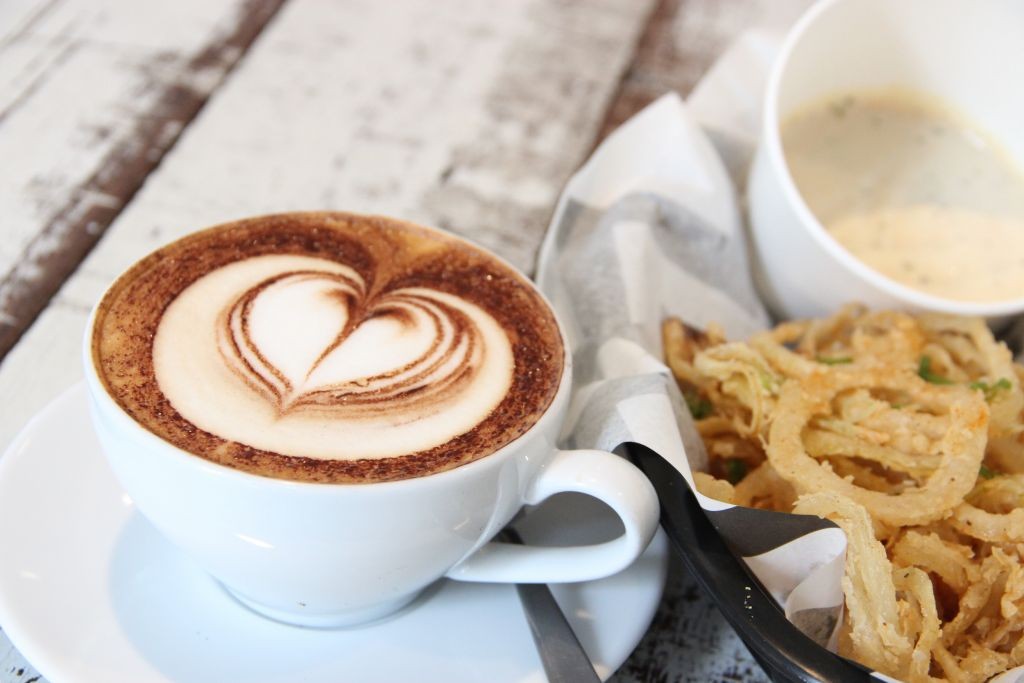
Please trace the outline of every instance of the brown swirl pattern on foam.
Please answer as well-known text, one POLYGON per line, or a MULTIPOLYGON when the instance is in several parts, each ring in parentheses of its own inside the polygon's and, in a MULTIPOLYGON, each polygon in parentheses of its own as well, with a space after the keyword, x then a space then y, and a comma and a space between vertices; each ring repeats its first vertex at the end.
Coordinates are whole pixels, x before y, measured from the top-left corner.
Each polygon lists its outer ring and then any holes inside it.
POLYGON ((366 302, 365 284, 360 279, 343 274, 306 270, 277 274, 250 288, 223 312, 218 321, 217 335, 221 357, 240 379, 275 405, 281 414, 305 410, 344 416, 349 419, 362 415, 370 417, 386 413, 395 417, 440 404, 460 391, 474 375, 482 359, 484 346, 480 331, 471 318, 458 309, 432 296, 428 290, 407 289, 386 293, 373 302, 366 302), (269 290, 313 279, 327 280, 336 286, 330 293, 346 311, 344 324, 302 378, 308 381, 362 324, 371 320, 390 319, 402 327, 411 328, 419 321, 428 322, 434 340, 421 354, 394 369, 341 382, 319 384, 309 390, 299 386, 269 359, 251 334, 250 319, 259 297, 269 290))
MULTIPOLYGON (((136 264, 112 285, 96 310, 92 336, 92 354, 101 379, 120 406, 140 424, 171 443, 213 462, 259 475, 309 482, 358 483, 414 478, 453 468, 485 456, 527 431, 545 411, 557 391, 564 363, 562 340, 549 310, 522 276, 466 243, 438 232, 392 219, 337 213, 308 213, 267 216, 231 223, 191 235, 156 252, 136 264), (175 297, 201 276, 236 260, 268 254, 287 254, 325 258, 350 267, 363 282, 365 299, 383 307, 382 293, 427 287, 470 300, 493 316, 509 336, 515 363, 512 385, 503 401, 479 425, 439 446, 397 457, 335 461, 284 455, 220 437, 197 427, 178 413, 162 393, 154 377, 152 345, 162 314, 175 297)), ((301 409, 318 409, 315 399, 301 409)), ((372 395, 366 394, 366 405, 373 407, 372 395)))

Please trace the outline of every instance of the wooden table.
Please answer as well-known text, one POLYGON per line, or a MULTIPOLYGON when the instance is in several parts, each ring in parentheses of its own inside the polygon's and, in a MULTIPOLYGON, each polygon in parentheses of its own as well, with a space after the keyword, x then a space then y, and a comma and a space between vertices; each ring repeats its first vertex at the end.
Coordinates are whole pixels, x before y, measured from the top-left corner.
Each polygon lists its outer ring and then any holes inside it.
MULTIPOLYGON (((789 22, 810 0, 176 0, 4 0, 0 5, 0 334, 0 444, 8 443, 29 417, 80 376, 79 344, 88 311, 108 282, 131 262, 163 242, 196 228, 247 215, 295 209, 340 209, 391 214, 450 229, 485 244, 528 273, 560 189, 602 137, 648 102, 669 89, 686 94, 734 35, 753 25, 789 22)), ((613 681, 753 680, 764 678, 740 642, 682 569, 674 566, 667 592, 651 630, 613 681)), ((43 680, 0 633, 0 683, 32 683, 43 680)))

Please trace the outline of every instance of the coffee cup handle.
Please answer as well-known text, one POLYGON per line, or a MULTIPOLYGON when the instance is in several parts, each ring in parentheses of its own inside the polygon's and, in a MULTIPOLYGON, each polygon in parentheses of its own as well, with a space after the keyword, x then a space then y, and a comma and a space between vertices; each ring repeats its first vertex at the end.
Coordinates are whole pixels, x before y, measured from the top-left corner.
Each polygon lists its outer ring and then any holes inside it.
POLYGON ((536 505, 556 493, 577 492, 592 496, 606 503, 621 519, 625 530, 619 537, 599 544, 564 547, 543 547, 491 541, 450 570, 447 578, 463 581, 506 583, 560 583, 586 581, 602 578, 626 569, 645 549, 656 531, 659 517, 659 504, 653 486, 639 470, 620 457, 604 451, 584 449, 558 451, 526 491, 524 504, 536 505))

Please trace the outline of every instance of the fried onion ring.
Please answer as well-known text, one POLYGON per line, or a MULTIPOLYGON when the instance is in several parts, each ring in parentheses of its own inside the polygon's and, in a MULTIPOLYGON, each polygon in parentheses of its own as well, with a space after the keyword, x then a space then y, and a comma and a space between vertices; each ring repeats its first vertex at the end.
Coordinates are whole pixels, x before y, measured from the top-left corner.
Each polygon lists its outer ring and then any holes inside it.
POLYGON ((935 392, 935 387, 929 386, 916 376, 900 375, 866 378, 861 374, 821 371, 799 382, 793 381, 783 384, 769 436, 767 455, 775 470, 800 492, 831 491, 844 495, 865 507, 872 515, 885 524, 897 526, 921 525, 942 518, 957 505, 973 487, 982 461, 987 435, 988 411, 983 399, 971 392, 956 392, 949 404, 950 427, 940 443, 941 459, 938 466, 921 487, 909 489, 897 495, 863 489, 840 477, 827 466, 813 459, 804 448, 802 433, 816 412, 824 411, 829 400, 839 392, 868 385, 927 395, 935 392))
POLYGON ((806 494, 800 497, 794 507, 793 513, 815 515, 834 521, 847 536, 846 569, 842 584, 851 627, 850 638, 857 651, 870 666, 884 673, 899 675, 901 663, 909 658, 913 648, 908 638, 899 631, 899 614, 892 568, 882 545, 875 539, 871 521, 864 507, 835 491, 806 494))

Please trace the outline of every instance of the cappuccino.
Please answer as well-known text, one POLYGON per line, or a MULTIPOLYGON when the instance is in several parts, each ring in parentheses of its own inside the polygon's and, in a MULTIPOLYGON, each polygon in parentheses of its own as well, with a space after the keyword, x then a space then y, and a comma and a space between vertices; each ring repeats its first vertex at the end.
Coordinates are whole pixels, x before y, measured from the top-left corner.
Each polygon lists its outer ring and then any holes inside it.
POLYGON ((216 227, 181 239, 139 262, 115 282, 97 308, 91 340, 94 365, 109 394, 138 423, 175 446, 222 465, 269 477, 332 483, 378 482, 418 477, 454 468, 488 455, 525 433, 549 407, 562 378, 565 352, 557 323, 545 302, 525 278, 493 256, 451 235, 392 219, 333 213, 264 216, 216 227))

